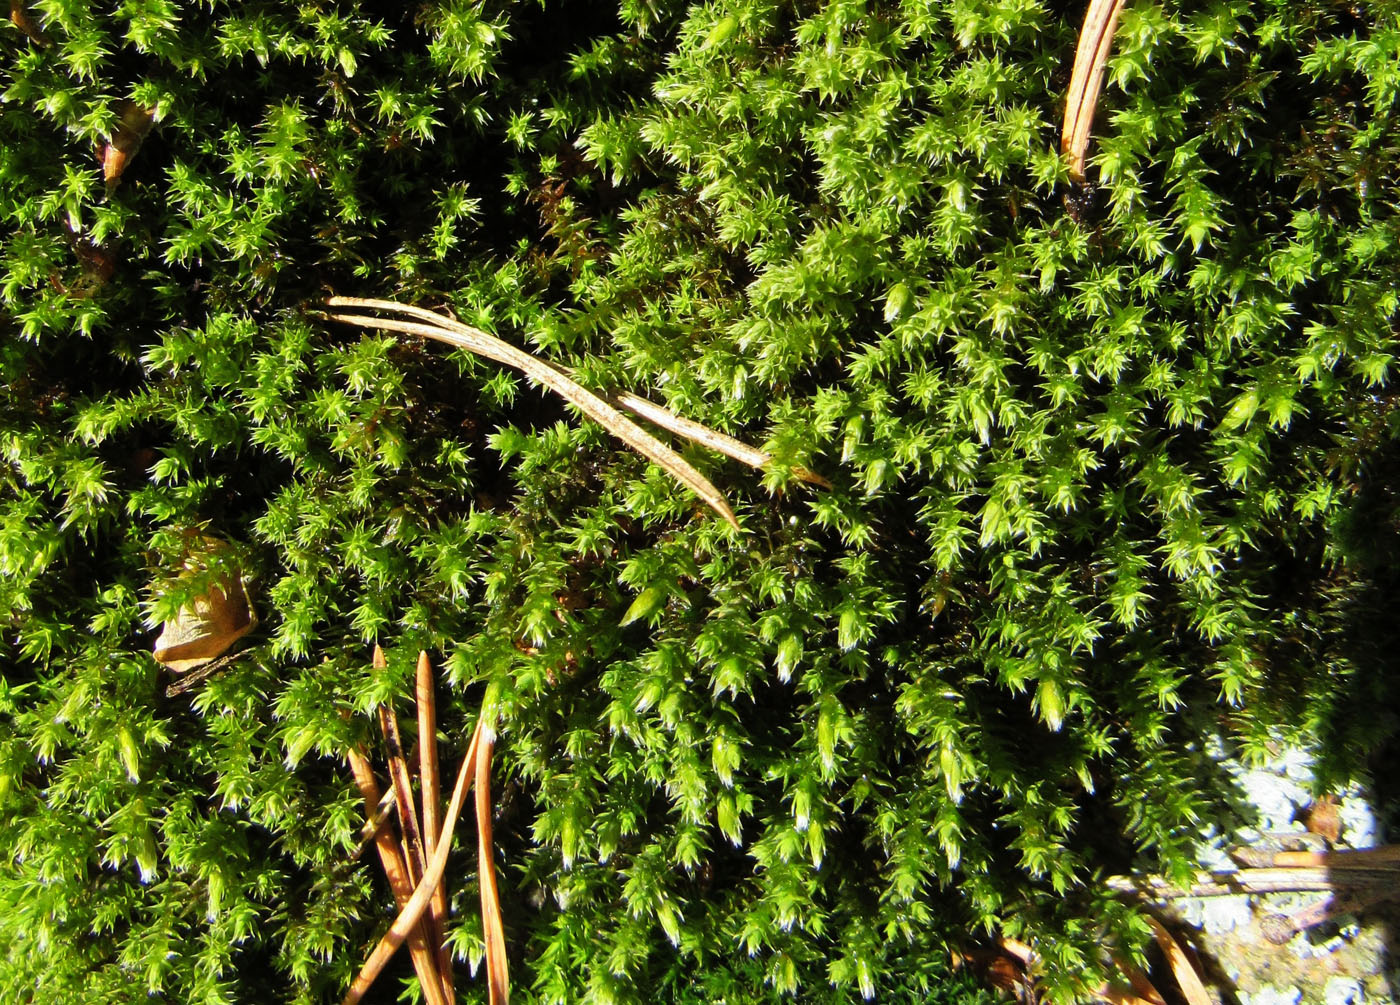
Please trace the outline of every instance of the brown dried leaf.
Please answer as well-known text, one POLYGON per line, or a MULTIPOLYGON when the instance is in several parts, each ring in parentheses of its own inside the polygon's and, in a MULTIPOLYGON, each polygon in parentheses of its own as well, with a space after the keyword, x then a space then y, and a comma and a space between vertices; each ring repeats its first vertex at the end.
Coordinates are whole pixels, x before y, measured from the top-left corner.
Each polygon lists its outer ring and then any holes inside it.
POLYGON ((154 110, 126 100, 122 103, 119 113, 119 121, 111 136, 99 151, 99 159, 102 163, 104 179, 108 184, 117 183, 154 124, 154 110))
POLYGON ((166 621, 153 649, 154 658, 163 665, 178 673, 190 671, 220 656, 236 641, 257 626, 257 618, 243 581, 236 578, 227 578, 181 608, 174 619, 166 621))

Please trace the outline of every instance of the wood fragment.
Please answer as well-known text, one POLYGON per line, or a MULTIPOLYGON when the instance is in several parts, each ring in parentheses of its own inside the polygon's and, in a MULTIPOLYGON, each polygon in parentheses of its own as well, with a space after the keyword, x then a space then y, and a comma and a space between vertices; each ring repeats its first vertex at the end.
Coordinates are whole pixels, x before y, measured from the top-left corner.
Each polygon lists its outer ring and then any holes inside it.
MULTIPOLYGON (((450 1005, 451 999, 445 996, 437 968, 436 955, 431 946, 427 926, 415 922, 406 933, 411 959, 429 1005, 450 1005)), ((391 835, 386 829, 378 829, 375 842, 385 874, 396 902, 401 911, 412 895, 413 885, 410 880, 407 865, 391 835)), ((373 815, 381 800, 377 782, 368 760, 363 751, 353 747, 347 756, 354 778, 363 798, 368 815, 373 815)))
POLYGON ((1317 926, 1340 916, 1359 913, 1385 901, 1400 898, 1400 887, 1374 886, 1366 889, 1340 891, 1290 914, 1271 914, 1260 921, 1261 931, 1269 942, 1278 945, 1286 944, 1297 933, 1317 926))
POLYGON ((399 946, 404 942, 425 911, 436 887, 441 881, 450 850, 452 837, 466 794, 476 770, 477 752, 481 742, 482 724, 479 720, 461 767, 443 821, 438 844, 423 877, 401 909, 399 915, 372 952, 343 1000, 342 1005, 357 1005, 399 946))
POLYGON ((416 322, 340 313, 327 314, 330 319, 363 327, 414 334, 460 347, 518 370, 564 397, 628 446, 665 470, 698 496, 737 531, 739 524, 723 495, 688 462, 601 398, 555 367, 487 333, 445 316, 424 309, 382 300, 334 297, 326 302, 332 307, 352 307, 398 313, 420 319, 416 322))
POLYGON ((1070 156, 1070 175, 1076 182, 1083 181, 1088 141, 1117 22, 1124 0, 1091 0, 1079 38, 1071 81, 1067 95, 1065 119, 1062 130, 1062 151, 1070 156))
MULTIPOLYGON (((420 796, 422 808, 422 839, 425 855, 431 857, 436 849, 440 827, 441 795, 437 754, 435 690, 431 663, 426 652, 420 652, 416 669, 416 698, 419 734, 419 757, 420 796)), ((439 972, 445 989, 450 997, 453 989, 452 955, 446 944, 447 900, 445 885, 439 884, 435 890, 429 908, 430 927, 437 950, 439 972)))
POLYGON ((1326 852, 1300 851, 1284 851, 1273 853, 1270 864, 1275 867, 1318 867, 1335 870, 1390 868, 1400 872, 1400 845, 1390 845, 1375 848, 1326 852))

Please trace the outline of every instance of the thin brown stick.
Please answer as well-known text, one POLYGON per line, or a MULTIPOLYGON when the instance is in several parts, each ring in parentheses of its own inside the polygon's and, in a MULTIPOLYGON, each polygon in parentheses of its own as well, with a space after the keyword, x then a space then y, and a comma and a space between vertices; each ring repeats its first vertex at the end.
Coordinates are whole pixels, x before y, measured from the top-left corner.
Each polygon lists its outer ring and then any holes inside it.
POLYGON ((366 961, 343 1001, 342 1005, 357 1005, 397 949, 419 921, 442 877, 450 851, 451 841, 464 800, 476 769, 477 752, 481 741, 482 725, 479 721, 460 769, 444 819, 438 844, 423 877, 401 909, 399 915, 366 961))
MULTIPOLYGON (((422 835, 425 854, 430 857, 434 854, 438 840, 441 793, 437 752, 435 690, 431 663, 426 652, 420 652, 416 669, 416 693, 419 735, 420 775, 422 814, 422 835)), ((445 885, 438 884, 430 903, 429 919, 438 955, 439 970, 446 991, 451 996, 453 988, 452 955, 446 944, 447 902, 445 885)))
POLYGON ((509 1005, 509 978, 503 925, 493 859, 492 812, 490 789, 490 765, 494 739, 489 735, 483 738, 476 765, 476 810, 478 829, 478 871, 486 966, 490 1005, 509 1005))
MULTIPOLYGON (((429 1005, 450 1005, 451 999, 444 993, 437 967, 437 958, 430 945, 427 926, 415 923, 406 933, 411 959, 429 1005)), ((376 831, 376 845, 385 874, 400 911, 410 898, 413 885, 410 880, 406 863, 387 828, 376 831)), ((377 782, 368 760, 360 749, 353 748, 347 755, 355 781, 365 803, 367 814, 373 814, 381 800, 377 782)))
POLYGON ((1062 130, 1062 150, 1070 155, 1070 172, 1075 181, 1083 181, 1088 141, 1117 22, 1124 0, 1091 0, 1079 38, 1071 81, 1067 96, 1065 119, 1062 130))
POLYGON ((1260 852, 1254 855, 1254 849, 1237 849, 1232 852, 1237 861, 1247 861, 1252 865, 1286 868, 1315 867, 1338 870, 1389 868, 1400 871, 1400 845, 1388 845, 1375 848, 1339 851, 1294 851, 1260 852))
POLYGON ((731 508, 716 488, 688 462, 599 397, 553 366, 493 336, 448 317, 424 309, 382 300, 334 297, 327 302, 331 307, 349 307, 396 312, 420 319, 422 323, 349 314, 331 313, 329 319, 371 328, 415 334, 457 346, 516 369, 564 397, 630 447, 665 470, 690 489, 736 530, 739 526, 731 508))
MULTIPOLYGON (((614 394, 599 394, 605 401, 632 412, 660 427, 725 455, 758 470, 764 470, 772 460, 771 455, 728 435, 676 414, 638 395, 628 392, 614 394)), ((829 490, 832 486, 829 480, 803 467, 793 467, 792 473, 801 480, 829 490)))
POLYGON ((1334 890, 1344 885, 1372 885, 1393 883, 1394 872, 1385 869, 1349 870, 1344 878, 1322 868, 1262 868, 1215 872, 1198 872, 1190 886, 1179 887, 1160 877, 1117 876, 1106 879, 1108 889, 1146 901, 1159 903, 1181 898, 1250 895, 1283 892, 1325 891, 1334 890))

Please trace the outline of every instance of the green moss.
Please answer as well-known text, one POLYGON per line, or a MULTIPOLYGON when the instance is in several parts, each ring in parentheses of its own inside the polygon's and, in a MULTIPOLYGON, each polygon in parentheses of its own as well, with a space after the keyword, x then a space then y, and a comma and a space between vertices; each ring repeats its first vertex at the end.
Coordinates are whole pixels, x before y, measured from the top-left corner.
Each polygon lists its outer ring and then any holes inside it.
MULTIPOLYGON (((1199 738, 1223 722, 1247 751, 1277 729, 1330 739, 1345 775, 1380 736, 1393 631, 1386 574, 1357 554, 1392 514, 1400 34, 1395 3, 1136 4, 1124 12, 1097 121, 1088 191, 1070 186, 1057 129, 1081 11, 1035 2, 672 5, 314 4, 40 1, 30 7, 47 43, 0 32, 0 455, 0 847, 0 991, 8 1001, 336 1001, 384 922, 391 900, 370 869, 344 870, 360 812, 342 758, 376 701, 406 701, 417 649, 441 654, 446 736, 461 740, 483 700, 500 722, 498 837, 508 933, 522 1001, 898 999, 948 984, 949 946, 995 931, 1037 941, 1056 994, 1096 981, 1104 939, 1141 940, 1142 925, 1094 884, 1108 870, 1189 868, 1192 834, 1221 794, 1196 757, 1199 738), (773 454, 763 475, 688 446, 686 456, 728 494, 743 528, 734 533, 671 481, 535 387, 467 354, 331 325, 317 309, 330 292, 440 306, 581 373, 590 387, 633 390, 773 454), (237 660, 190 695, 171 698, 149 652, 157 624, 196 589, 174 580, 191 528, 220 539, 251 584, 263 622, 237 660), (156 121, 118 180, 105 183, 98 157, 130 102, 156 121), (391 651, 388 671, 368 667, 373 641, 391 651), (799 466, 831 479, 830 491, 801 482, 799 466)), ((458 952, 479 956, 473 871, 465 855, 451 863, 458 952)))

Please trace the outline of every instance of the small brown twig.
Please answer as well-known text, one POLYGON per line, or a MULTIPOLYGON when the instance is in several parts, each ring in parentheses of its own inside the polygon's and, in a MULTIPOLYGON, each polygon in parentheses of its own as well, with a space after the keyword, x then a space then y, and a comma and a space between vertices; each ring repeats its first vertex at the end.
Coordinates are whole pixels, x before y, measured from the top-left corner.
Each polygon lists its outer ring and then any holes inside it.
POLYGON ((1232 849, 1230 855, 1237 862, 1251 867, 1300 868, 1312 867, 1343 871, 1360 869, 1371 870, 1388 868, 1400 872, 1400 844, 1366 849, 1331 851, 1272 851, 1265 849, 1243 848, 1232 849))
POLYGON ((1114 876, 1106 880, 1107 889, 1148 902, 1162 903, 1182 898, 1264 894, 1282 892, 1331 891, 1342 885, 1393 885, 1394 871, 1381 868, 1347 870, 1344 884, 1341 877, 1324 868, 1247 868, 1231 871, 1197 872, 1192 883, 1185 887, 1178 887, 1161 877, 1114 876))

